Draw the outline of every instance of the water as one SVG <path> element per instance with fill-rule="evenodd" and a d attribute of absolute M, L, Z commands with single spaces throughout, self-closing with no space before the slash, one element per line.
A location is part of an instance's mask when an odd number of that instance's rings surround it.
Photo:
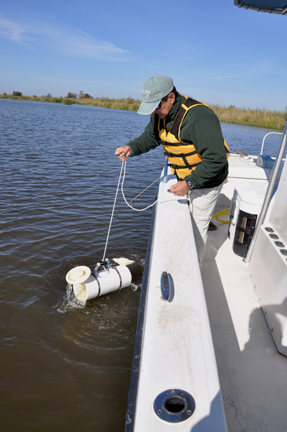
<path fill-rule="evenodd" d="M 123 256 L 136 261 L 131 267 L 133 286 L 90 301 L 85 305 L 79 304 L 67 290 L 65 275 L 73 267 L 79 265 L 93 266 L 102 258 L 121 164 L 114 154 L 115 149 L 141 133 L 149 119 L 133 112 L 110 110 L 92 107 L 20 101 L 0 100 L 0 155 L 1 161 L 0 182 L 1 186 L 0 205 L 0 263 L 1 267 L 0 308 L 1 323 L 0 432 L 62 431 L 123 431 L 143 268 L 152 211 L 135 212 L 128 208 L 119 193 L 106 256 L 110 258 Z M 164 158 L 162 148 L 128 161 L 125 188 L 126 197 L 130 200 L 159 177 Z M 224 135 L 232 151 L 243 149 L 248 153 L 259 154 L 263 137 L 268 131 L 264 129 L 222 124 Z M 141 208 L 153 203 L 157 188 L 155 184 L 134 203 Z M 266 147 L 267 153 L 276 154 L 280 140 L 280 136 L 271 136 Z"/>

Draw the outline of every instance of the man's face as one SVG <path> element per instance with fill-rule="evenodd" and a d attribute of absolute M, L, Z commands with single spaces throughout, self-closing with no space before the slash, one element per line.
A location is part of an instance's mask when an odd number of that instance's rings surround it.
<path fill-rule="evenodd" d="M 155 113 L 162 119 L 164 119 L 169 113 L 174 103 L 175 99 L 175 95 L 174 93 L 170 93 L 167 98 L 167 100 L 162 101 L 161 104 L 160 108 L 155 110 L 153 113 Z"/>

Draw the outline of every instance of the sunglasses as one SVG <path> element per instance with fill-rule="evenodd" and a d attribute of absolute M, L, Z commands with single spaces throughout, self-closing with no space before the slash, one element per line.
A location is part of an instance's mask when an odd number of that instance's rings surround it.
<path fill-rule="evenodd" d="M 163 98 L 161 100 L 159 104 L 155 109 L 156 110 L 160 109 L 161 107 L 162 102 L 167 100 L 167 99 L 169 95 L 168 95 Z"/>

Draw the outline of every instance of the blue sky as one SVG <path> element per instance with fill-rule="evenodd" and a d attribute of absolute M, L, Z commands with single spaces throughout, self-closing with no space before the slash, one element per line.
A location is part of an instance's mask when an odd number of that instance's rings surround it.
<path fill-rule="evenodd" d="M 252 108 L 264 108 L 282 111 L 287 107 L 287 92 L 286 88 L 287 66 L 286 44 L 287 36 L 287 17 L 243 10 L 233 5 L 233 0 L 164 0 L 112 0 L 108 1 L 90 0 L 0 0 L 0 93 L 18 91 L 28 95 L 40 95 L 64 96 L 69 92 L 77 93 L 81 90 L 95 97 L 132 97 L 140 99 L 143 82 L 150 76 L 160 73 L 172 77 L 177 88 L 180 92 L 211 104 Z"/>

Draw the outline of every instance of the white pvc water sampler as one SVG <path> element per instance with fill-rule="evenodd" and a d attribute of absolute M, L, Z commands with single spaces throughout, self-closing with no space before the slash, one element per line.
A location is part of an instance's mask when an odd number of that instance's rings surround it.
<path fill-rule="evenodd" d="M 93 273 L 90 268 L 86 266 L 79 266 L 72 269 L 66 274 L 66 281 L 72 286 L 75 297 L 81 302 L 85 302 L 90 299 L 121 289 L 130 285 L 132 280 L 132 276 L 130 271 L 127 266 L 122 264 L 116 265 L 109 262 L 102 263 L 97 265 Z M 128 263 L 131 264 L 133 260 Z"/>
<path fill-rule="evenodd" d="M 122 164 L 112 211 L 107 237 L 102 261 L 98 263 L 93 271 L 88 267 L 84 266 L 79 266 L 72 269 L 66 274 L 66 280 L 72 287 L 75 296 L 79 301 L 84 302 L 88 300 L 120 289 L 131 285 L 132 277 L 131 273 L 127 266 L 134 263 L 134 261 L 124 258 L 113 258 L 112 262 L 105 257 L 108 243 L 111 226 L 118 192 L 123 169 L 127 165 L 124 161 Z M 127 205 L 137 211 L 142 211 L 153 206 L 156 202 L 144 209 L 138 210 L 129 205 L 123 193 L 123 185 L 125 173 L 125 168 L 122 183 L 122 194 Z"/>

